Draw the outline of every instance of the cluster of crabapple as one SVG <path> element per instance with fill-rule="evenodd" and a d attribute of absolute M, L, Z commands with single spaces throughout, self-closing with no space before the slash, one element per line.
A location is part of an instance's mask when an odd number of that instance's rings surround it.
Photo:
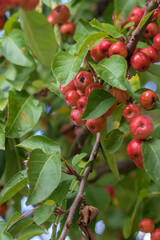
<path fill-rule="evenodd" d="M 68 7 L 64 5 L 58 5 L 57 7 L 53 9 L 51 13 L 47 18 L 50 23 L 54 26 L 55 24 L 59 24 L 61 25 L 60 30 L 62 34 L 63 35 L 67 37 L 71 37 L 73 36 L 76 29 L 76 25 L 73 22 L 69 21 L 68 22 L 70 15 L 70 11 Z"/>
<path fill-rule="evenodd" d="M 81 119 L 84 111 L 85 111 L 88 99 L 89 94 L 94 90 L 97 89 L 103 89 L 102 85 L 101 84 L 97 82 L 95 83 L 93 77 L 91 73 L 87 71 L 80 71 L 76 76 L 69 84 L 64 87 L 60 86 L 60 90 L 63 95 L 65 95 L 65 101 L 67 105 L 74 108 L 71 112 L 70 117 L 73 124 L 77 126 L 81 126 L 86 124 L 88 129 L 93 133 L 95 133 L 99 132 L 103 130 L 105 126 L 107 121 L 106 117 L 111 115 L 113 112 L 116 106 L 121 103 L 126 103 L 129 101 L 130 97 L 125 91 L 115 88 L 114 87 L 109 90 L 109 92 L 112 96 L 116 97 L 116 101 L 112 107 L 105 113 L 101 116 L 95 119 L 90 119 L 86 121 Z"/>
<path fill-rule="evenodd" d="M 3 13 L 3 16 L 7 10 L 11 8 L 19 8 L 19 7 L 26 11 L 31 11 L 35 9 L 39 2 L 39 0 L 26 0 L 28 1 L 24 0 L 1 0 L 0 5 L 0 13 Z"/>
<path fill-rule="evenodd" d="M 142 49 L 136 48 L 134 52 L 134 53 L 130 59 L 130 64 L 131 66 L 135 71 L 142 72 L 146 71 L 150 66 L 150 63 L 154 63 L 159 61 L 160 55 L 160 35 L 157 22 L 156 22 L 160 10 L 157 8 L 153 15 L 153 22 L 149 23 L 145 30 L 143 34 L 144 40 L 149 38 L 153 38 L 153 46 L 149 44 L 147 48 L 140 48 Z M 127 45 L 123 42 L 124 40 L 111 43 L 109 39 L 105 39 L 101 41 L 101 43 L 93 47 L 90 52 L 92 59 L 97 63 L 101 61 L 102 59 L 111 57 L 111 56 L 116 54 L 121 56 L 125 58 L 126 59 L 128 55 Z M 144 11 L 139 7 L 135 7 L 130 14 L 129 18 L 125 21 L 125 24 L 130 22 L 134 22 L 134 26 L 130 28 L 133 29 L 137 26 L 141 19 L 144 13 Z"/>
<path fill-rule="evenodd" d="M 130 123 L 129 128 L 131 133 L 135 138 L 128 144 L 127 149 L 127 154 L 134 162 L 137 166 L 143 168 L 143 160 L 142 147 L 142 143 L 146 138 L 150 137 L 154 129 L 152 121 L 148 118 L 142 115 L 141 109 L 138 105 L 134 104 L 129 104 L 124 108 L 123 113 L 124 118 L 125 116 L 126 121 Z M 147 110 L 153 109 L 156 104 L 157 97 L 156 93 L 150 90 L 146 90 L 148 91 L 143 92 L 140 96 L 139 102 L 141 107 Z"/>
<path fill-rule="evenodd" d="M 151 233 L 151 240 L 160 240 L 160 228 L 155 229 L 155 225 L 152 219 L 148 218 L 144 218 L 146 219 L 141 220 L 139 224 L 139 230 L 142 232 L 147 233 Z"/>

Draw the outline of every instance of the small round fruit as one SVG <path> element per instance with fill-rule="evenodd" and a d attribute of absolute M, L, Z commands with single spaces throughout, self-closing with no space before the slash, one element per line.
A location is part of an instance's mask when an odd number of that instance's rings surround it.
<path fill-rule="evenodd" d="M 85 91 L 85 96 L 88 97 L 91 92 L 97 89 L 103 89 L 103 87 L 98 83 L 92 83 L 88 85 Z"/>
<path fill-rule="evenodd" d="M 76 76 L 74 80 L 74 82 L 77 88 L 78 89 L 82 91 L 85 91 L 86 88 L 89 84 L 94 83 L 94 79 L 91 73 L 87 71 L 80 71 Z"/>
<path fill-rule="evenodd" d="M 78 91 L 72 90 L 68 91 L 65 95 L 65 100 L 66 104 L 72 107 L 77 106 L 77 103 L 80 97 L 78 93 L 76 92 Z"/>
<path fill-rule="evenodd" d="M 158 61 L 158 54 L 155 48 L 149 45 L 148 48 L 144 48 L 140 49 L 140 52 L 142 52 L 146 54 L 150 59 L 151 63 L 159 62 Z"/>
<path fill-rule="evenodd" d="M 125 117 L 126 121 L 130 123 L 135 117 L 140 116 L 142 112 L 141 113 L 141 109 L 138 105 L 134 104 L 130 104 L 126 106 L 123 111 L 123 116 Z"/>
<path fill-rule="evenodd" d="M 72 37 L 73 36 L 76 29 L 76 25 L 72 22 L 68 22 L 63 24 L 62 24 L 60 29 L 62 34 L 63 35 L 67 37 Z"/>
<path fill-rule="evenodd" d="M 119 55 L 125 58 L 127 57 L 128 53 L 128 51 L 126 45 L 122 42 L 118 41 L 118 42 L 113 43 L 109 49 L 109 57 L 116 54 L 117 55 Z"/>
<path fill-rule="evenodd" d="M 26 11 L 30 11 L 34 10 L 39 3 L 39 0 L 23 0 L 21 6 L 22 9 Z"/>
<path fill-rule="evenodd" d="M 52 15 L 50 15 L 52 14 L 48 15 L 47 19 L 49 23 L 50 23 L 54 26 L 56 24 L 54 20 Z"/>
<path fill-rule="evenodd" d="M 83 113 L 85 111 L 87 103 L 87 97 L 86 96 L 83 96 L 78 100 L 77 104 L 77 108 Z"/>
<path fill-rule="evenodd" d="M 153 43 L 156 49 L 159 50 L 160 50 L 160 33 L 158 33 L 158 34 L 154 36 L 153 41 Z"/>
<path fill-rule="evenodd" d="M 157 228 L 151 235 L 151 240 L 160 240 L 160 228 Z"/>
<path fill-rule="evenodd" d="M 69 7 L 67 7 L 64 5 L 60 5 L 58 6 L 52 10 L 51 15 L 52 13 L 53 18 L 56 23 L 61 24 L 66 23 L 70 16 L 70 12 L 68 8 Z"/>
<path fill-rule="evenodd" d="M 72 123 L 77 126 L 81 126 L 85 124 L 87 122 L 84 120 L 82 120 L 82 112 L 76 108 L 72 110 L 70 116 Z"/>
<path fill-rule="evenodd" d="M 108 54 L 109 49 L 112 44 L 112 43 L 106 40 L 104 40 L 100 43 L 99 48 L 100 50 L 103 55 L 107 58 L 109 57 L 109 52 Z"/>
<path fill-rule="evenodd" d="M 106 117 L 102 116 L 101 117 L 94 119 L 90 119 L 86 121 L 87 128 L 93 133 L 101 132 L 104 128 L 106 125 L 107 120 Z"/>
<path fill-rule="evenodd" d="M 128 144 L 127 149 L 127 153 L 128 157 L 130 157 L 133 162 L 134 160 L 134 164 L 135 163 L 137 167 L 141 167 L 142 168 L 144 167 L 143 162 L 142 146 L 142 141 L 140 140 L 134 139 Z"/>
<path fill-rule="evenodd" d="M 143 34 L 146 38 L 151 38 L 155 36 L 158 32 L 158 24 L 155 22 L 151 22 L 153 23 L 149 23 L 146 28 Z"/>
<path fill-rule="evenodd" d="M 130 60 L 131 67 L 136 71 L 141 72 L 143 72 L 147 70 L 150 66 L 150 60 L 148 56 L 144 53 L 140 52 L 135 53 L 137 54 L 133 54 Z"/>
<path fill-rule="evenodd" d="M 138 24 L 140 21 L 144 13 L 144 12 L 140 7 L 137 7 L 133 8 L 133 9 L 130 14 L 128 20 L 128 22 L 132 22 L 132 21 L 136 24 L 134 25 L 138 25 Z"/>
<path fill-rule="evenodd" d="M 76 90 L 76 85 L 75 87 L 74 78 L 71 82 L 64 87 L 61 87 L 61 84 L 60 86 L 60 90 L 63 95 L 65 95 L 68 91 L 72 90 Z"/>
<path fill-rule="evenodd" d="M 152 16 L 152 19 L 158 19 L 158 15 L 159 15 L 160 8 L 158 7 L 154 12 Z"/>
<path fill-rule="evenodd" d="M 153 109 L 155 107 L 157 99 L 158 98 L 156 93 L 150 90 L 146 90 L 148 91 L 143 92 L 141 95 L 139 100 L 141 107 L 147 110 Z"/>
<path fill-rule="evenodd" d="M 116 97 L 116 103 L 117 105 L 123 103 L 127 103 L 130 98 L 130 96 L 124 91 L 120 89 L 114 87 L 110 89 L 109 92 L 112 96 Z"/>
<path fill-rule="evenodd" d="M 148 233 L 152 233 L 154 231 L 155 227 L 155 225 L 152 219 L 148 218 L 143 219 L 142 221 L 140 221 L 139 225 L 139 229 L 141 232 Z"/>
<path fill-rule="evenodd" d="M 105 56 L 100 50 L 100 45 L 97 45 L 93 47 L 90 52 L 91 57 L 94 61 L 98 63 L 99 62 L 103 59 L 105 58 Z"/>
<path fill-rule="evenodd" d="M 137 139 L 139 139 L 143 140 L 149 137 L 152 133 L 154 128 L 153 125 L 152 121 L 148 118 L 144 116 L 139 116 L 137 117 L 131 122 L 129 127 L 130 129 L 131 134 Z"/>

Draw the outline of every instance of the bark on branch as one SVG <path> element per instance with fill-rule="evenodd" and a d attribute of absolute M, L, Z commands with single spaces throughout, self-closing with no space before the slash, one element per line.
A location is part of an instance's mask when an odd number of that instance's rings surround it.
<path fill-rule="evenodd" d="M 158 1 L 154 0 L 151 0 L 146 2 L 146 8 L 143 16 L 140 22 L 134 32 L 133 32 L 131 37 L 127 45 L 128 53 L 128 60 L 131 57 L 134 52 L 134 51 L 139 40 L 142 35 L 142 34 L 147 26 L 151 21 L 152 17 L 152 14 L 150 17 L 142 27 L 141 29 L 140 26 L 140 25 L 146 15 L 150 12 L 158 7 Z"/>
<path fill-rule="evenodd" d="M 93 163 L 97 155 L 100 145 L 100 133 L 98 133 L 97 136 L 96 141 L 92 150 L 89 160 L 91 160 L 91 164 L 86 168 L 82 177 L 82 180 L 81 180 L 78 192 L 69 210 L 69 213 L 63 229 L 61 234 L 59 240 L 64 240 L 70 227 L 71 227 L 74 216 L 74 215 L 79 204 L 83 197 L 83 194 L 85 186 L 86 185 L 88 176 L 92 169 Z"/>

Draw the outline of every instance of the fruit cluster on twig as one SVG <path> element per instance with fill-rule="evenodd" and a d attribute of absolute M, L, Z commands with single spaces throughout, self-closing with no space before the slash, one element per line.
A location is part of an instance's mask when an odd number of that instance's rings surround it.
<path fill-rule="evenodd" d="M 56 24 L 60 24 L 60 30 L 62 34 L 63 35 L 67 37 L 71 37 L 73 36 L 76 29 L 76 25 L 73 22 L 69 21 L 70 13 L 70 11 L 68 7 L 64 5 L 58 5 L 57 7 L 53 9 L 51 13 L 47 18 L 50 23 L 54 26 Z"/>

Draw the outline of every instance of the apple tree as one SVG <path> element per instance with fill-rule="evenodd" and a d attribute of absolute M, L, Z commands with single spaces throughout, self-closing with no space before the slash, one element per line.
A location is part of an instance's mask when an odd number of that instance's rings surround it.
<path fill-rule="evenodd" d="M 0 240 L 19 240 L 32 239 L 35 235 L 39 239 L 49 239 L 53 240 L 76 239 L 102 240 L 143 239 L 160 240 L 160 101 L 160 0 L 68 0 L 64 1 L 56 0 L 0 0 L 0 217 Z"/>

